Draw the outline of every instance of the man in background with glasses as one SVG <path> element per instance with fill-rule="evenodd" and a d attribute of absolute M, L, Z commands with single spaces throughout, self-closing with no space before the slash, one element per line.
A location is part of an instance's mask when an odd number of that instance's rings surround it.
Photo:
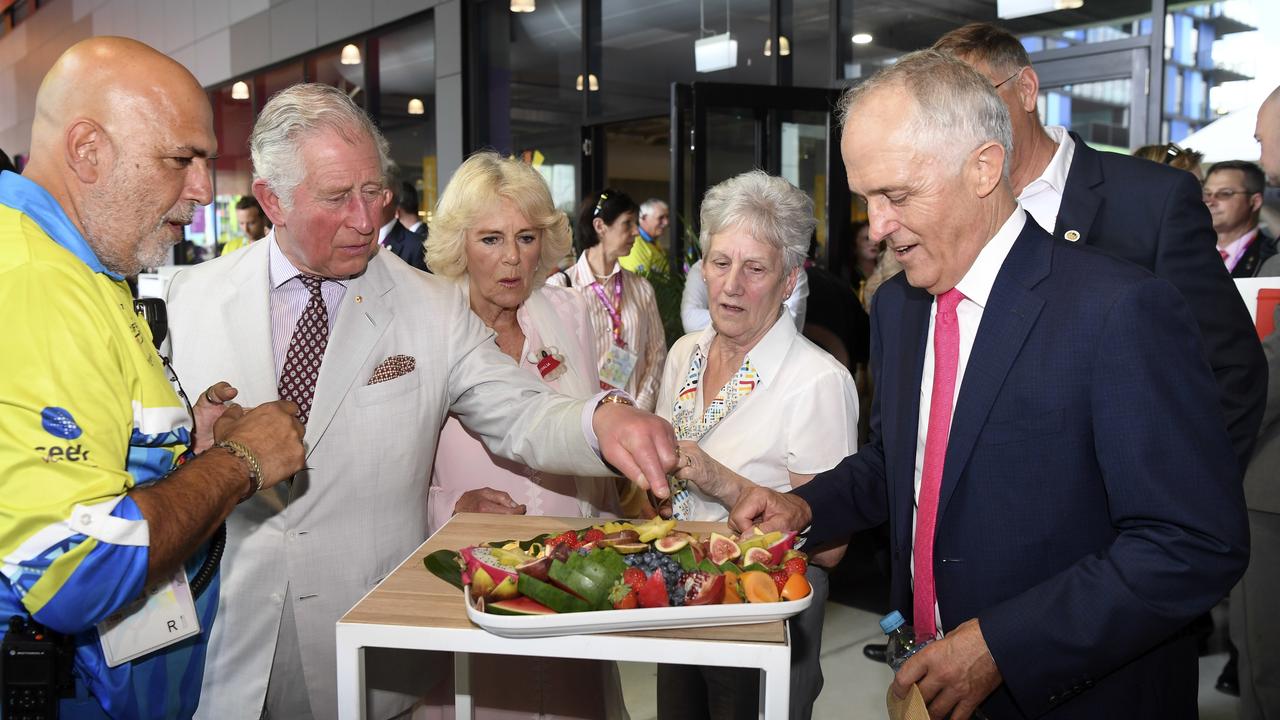
<path fill-rule="evenodd" d="M 1038 112 L 1039 79 L 1021 42 L 1007 31 L 992 24 L 973 23 L 943 35 L 932 48 L 953 55 L 986 76 L 1008 108 L 1013 126 L 1013 153 L 1009 173 L 1016 198 L 1040 226 L 1057 238 L 1086 244 L 1142 266 L 1177 287 L 1192 310 L 1220 391 L 1221 404 L 1241 471 L 1248 462 L 1261 421 L 1264 399 L 1256 392 L 1266 378 L 1265 361 L 1246 307 L 1212 247 L 1214 232 L 1198 198 L 1197 180 L 1188 173 L 1131 157 L 1092 149 L 1077 135 L 1059 126 L 1042 126 Z"/>
<path fill-rule="evenodd" d="M 1209 211 L 1217 238 L 1217 250 L 1232 278 L 1254 277 L 1258 275 L 1263 263 L 1277 253 L 1276 241 L 1261 231 L 1259 221 L 1265 185 L 1264 173 L 1255 163 L 1244 161 L 1223 161 L 1212 166 L 1206 176 L 1203 187 L 1202 198 Z"/>

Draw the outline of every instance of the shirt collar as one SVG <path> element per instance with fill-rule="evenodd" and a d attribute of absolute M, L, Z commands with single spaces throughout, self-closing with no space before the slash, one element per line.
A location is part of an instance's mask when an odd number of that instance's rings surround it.
<path fill-rule="evenodd" d="M 269 280 L 271 289 L 278 289 L 289 281 L 303 273 L 290 262 L 279 246 L 273 228 L 263 240 L 269 244 Z M 341 279 L 325 278 L 325 280 L 337 283 L 343 287 L 347 287 L 348 279 Z"/>
<path fill-rule="evenodd" d="M 1058 195 L 1063 195 L 1066 181 L 1074 154 L 1075 143 L 1065 128 L 1060 126 L 1047 126 L 1043 129 L 1057 145 L 1055 152 L 1042 174 L 1026 186 L 1020 195 L 1018 199 L 1026 198 L 1046 190 L 1051 190 Z"/>
<path fill-rule="evenodd" d="M 394 226 L 394 224 L 398 222 L 397 218 L 394 217 L 387 223 L 379 228 L 378 244 L 383 244 Z"/>
<path fill-rule="evenodd" d="M 587 258 L 587 253 L 584 249 L 575 265 L 581 284 L 588 285 L 598 281 L 592 269 Z M 616 260 L 607 277 L 599 281 L 604 282 L 612 279 L 612 277 L 622 269 L 620 265 Z"/>
<path fill-rule="evenodd" d="M 104 274 L 114 280 L 122 280 L 123 276 L 108 270 L 101 262 L 57 201 L 40 185 L 16 173 L 5 171 L 0 174 L 0 203 L 16 209 L 30 218 L 59 245 L 73 254 L 94 272 Z"/>
<path fill-rule="evenodd" d="M 1026 220 L 1026 213 L 1019 204 L 997 232 L 985 245 L 969 269 L 956 287 L 966 298 L 984 309 L 998 274 L 1014 243 L 1024 228 Z"/>
<path fill-rule="evenodd" d="M 1229 271 L 1234 270 L 1240 259 L 1247 250 L 1257 236 L 1259 228 L 1256 224 L 1252 229 L 1245 233 L 1225 247 L 1221 248 L 1221 251 L 1227 253 L 1227 257 L 1224 259 Z"/>
<path fill-rule="evenodd" d="M 637 225 L 637 229 L 639 236 L 645 241 L 649 243 L 654 243 L 654 238 L 649 235 L 644 229 L 644 228 Z"/>
<path fill-rule="evenodd" d="M 768 383 L 780 374 L 785 359 L 798 333 L 790 313 L 783 307 L 780 315 L 771 328 L 746 354 L 760 378 L 761 382 Z M 696 344 L 703 357 L 707 356 L 712 341 L 716 335 L 714 325 L 709 325 L 700 335 Z"/>

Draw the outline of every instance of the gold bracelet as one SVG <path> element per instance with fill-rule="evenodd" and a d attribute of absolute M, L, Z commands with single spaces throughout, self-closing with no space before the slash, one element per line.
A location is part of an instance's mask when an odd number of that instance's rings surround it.
<path fill-rule="evenodd" d="M 247 447 L 238 442 L 230 440 L 224 440 L 215 443 L 214 447 L 223 448 L 245 462 L 248 466 L 250 471 L 249 480 L 249 490 L 237 502 L 242 503 L 255 495 L 262 490 L 263 484 L 261 467 L 256 458 Z"/>
<path fill-rule="evenodd" d="M 634 406 L 634 402 L 623 392 L 614 390 L 600 399 L 597 407 L 606 403 L 613 404 L 617 404 L 629 406 Z"/>

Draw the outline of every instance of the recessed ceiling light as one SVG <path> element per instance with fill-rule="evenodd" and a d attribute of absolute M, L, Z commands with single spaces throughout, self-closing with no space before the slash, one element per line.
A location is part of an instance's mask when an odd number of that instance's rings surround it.
<path fill-rule="evenodd" d="M 854 34 L 851 39 L 854 44 L 868 44 L 872 42 L 873 38 L 871 34 L 863 32 Z"/>

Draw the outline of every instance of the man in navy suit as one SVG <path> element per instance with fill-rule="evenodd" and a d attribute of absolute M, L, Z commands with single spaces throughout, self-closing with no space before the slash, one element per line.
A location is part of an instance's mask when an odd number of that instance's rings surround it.
<path fill-rule="evenodd" d="M 412 189 L 411 185 L 406 184 L 402 187 L 393 181 L 391 173 L 388 173 L 388 190 L 382 216 L 383 225 L 379 229 L 379 244 L 416 269 L 427 271 L 424 242 L 426 237 L 424 225 L 421 233 L 411 230 L 401 223 L 399 218 L 404 188 Z"/>
<path fill-rule="evenodd" d="M 1139 265 L 1173 284 L 1185 299 L 1200 331 L 1207 356 L 1219 386 L 1219 397 L 1241 474 L 1247 464 L 1262 421 L 1265 395 L 1257 390 L 1266 382 L 1266 363 L 1248 311 L 1214 248 L 1217 239 L 1196 178 L 1187 172 L 1125 155 L 1094 150 L 1077 135 L 1057 126 L 1042 127 L 1037 107 L 1039 80 L 1019 39 L 993 24 L 974 23 L 945 34 L 932 47 L 960 58 L 986 76 L 1008 108 L 1013 126 L 1014 146 L 1010 166 L 1012 190 L 1029 214 L 1056 238 L 1088 245 Z"/>
<path fill-rule="evenodd" d="M 886 242 L 906 270 L 878 290 L 872 310 L 872 364 L 875 380 L 870 442 L 855 455 L 786 495 L 753 487 L 730 513 L 734 527 L 807 528 L 807 542 L 817 544 L 889 521 L 893 603 L 912 612 L 916 632 L 941 638 L 906 662 L 894 682 L 899 697 L 916 681 L 934 717 L 968 718 L 979 704 L 990 718 L 1195 718 L 1197 643 L 1180 629 L 1219 600 L 1242 573 L 1249 553 L 1242 491 L 1214 380 L 1186 302 L 1171 284 L 1096 250 L 1049 237 L 1014 198 L 1007 173 L 1012 134 L 1008 114 L 991 83 L 963 63 L 933 50 L 906 56 L 846 95 L 842 150 L 851 190 L 866 199 L 873 239 Z"/>

